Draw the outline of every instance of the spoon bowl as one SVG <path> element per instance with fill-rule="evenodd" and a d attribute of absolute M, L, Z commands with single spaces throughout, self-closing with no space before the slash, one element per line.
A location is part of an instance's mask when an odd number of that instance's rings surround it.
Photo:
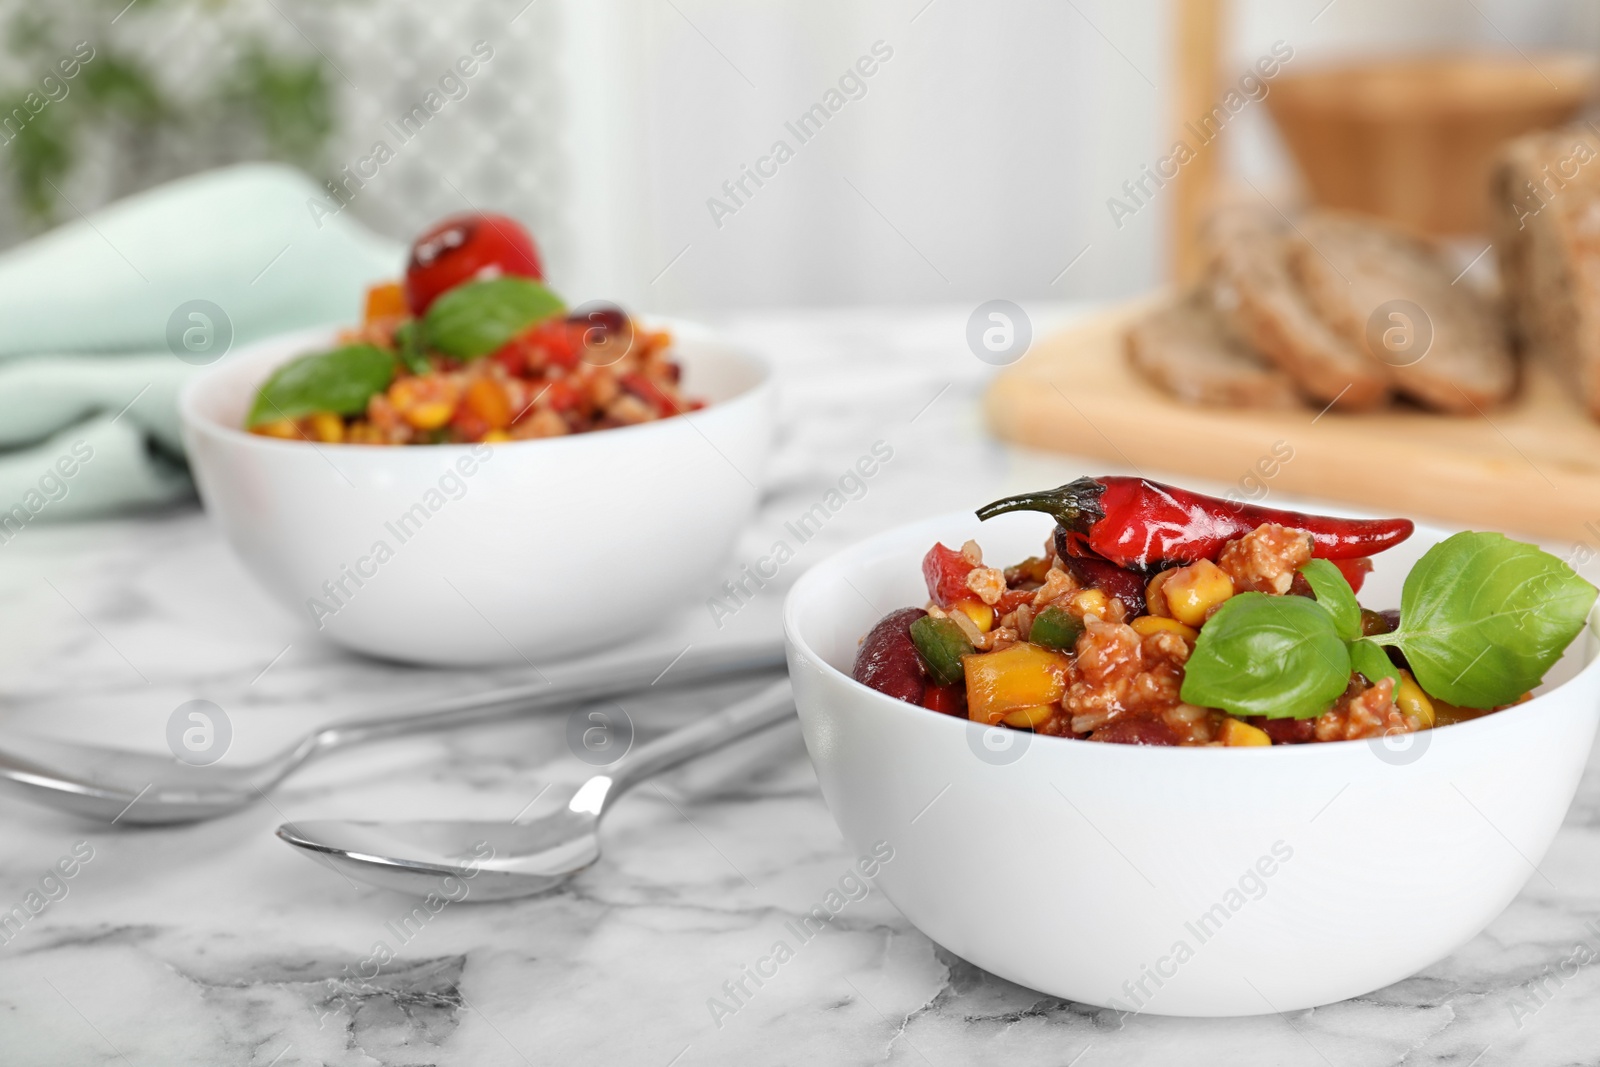
<path fill-rule="evenodd" d="M 747 699 L 641 747 L 612 768 L 575 788 L 567 787 L 558 810 L 526 822 L 440 821 L 384 822 L 321 820 L 283 824 L 277 831 L 278 837 L 351 878 L 420 897 L 449 888 L 444 879 L 467 880 L 472 888 L 460 900 L 492 901 L 526 897 L 549 891 L 594 864 L 600 858 L 599 827 L 603 816 L 623 793 L 649 777 L 783 721 L 793 713 L 793 697 L 787 677 Z"/>
<path fill-rule="evenodd" d="M 279 839 L 324 858 L 328 864 L 348 876 L 378 886 L 420 896 L 443 889 L 453 897 L 459 891 L 441 882 L 453 878 L 469 883 L 466 899 L 489 901 L 528 896 L 554 889 L 599 860 L 598 816 L 565 808 L 525 825 L 505 822 L 457 821 L 378 822 L 323 820 L 284 824 L 277 829 Z"/>

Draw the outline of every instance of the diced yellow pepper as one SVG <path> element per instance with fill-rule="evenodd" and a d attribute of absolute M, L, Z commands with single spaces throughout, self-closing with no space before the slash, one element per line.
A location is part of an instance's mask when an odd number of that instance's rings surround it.
<path fill-rule="evenodd" d="M 981 601 L 968 599 L 958 600 L 952 607 L 952 610 L 959 610 L 973 622 L 981 633 L 988 633 L 992 628 L 995 617 L 994 609 Z"/>
<path fill-rule="evenodd" d="M 396 282 L 388 282 L 370 286 L 367 291 L 363 318 L 365 323 L 370 324 L 377 320 L 404 316 L 408 310 L 407 303 L 402 285 Z"/>
<path fill-rule="evenodd" d="M 1431 701 L 1408 671 L 1400 670 L 1401 679 L 1395 693 L 1395 702 L 1400 711 L 1419 720 L 1422 728 L 1433 728 L 1436 720 L 1435 711 Z"/>
<path fill-rule="evenodd" d="M 482 443 L 498 443 L 510 441 L 513 439 L 510 434 L 502 430 L 491 430 L 482 436 Z"/>
<path fill-rule="evenodd" d="M 339 443 L 345 438 L 345 428 L 343 420 L 338 414 L 331 412 L 316 412 L 309 417 L 312 436 L 318 441 L 328 443 Z"/>
<path fill-rule="evenodd" d="M 1165 632 L 1175 633 L 1191 643 L 1197 640 L 1199 635 L 1197 630 L 1174 619 L 1148 615 L 1135 618 L 1130 624 L 1133 629 L 1142 636 L 1149 636 L 1156 633 Z"/>
<path fill-rule="evenodd" d="M 1019 709 L 1008 713 L 1001 720 L 1005 725 L 1017 728 L 1034 728 L 1045 722 L 1059 709 L 1059 705 L 1051 704 Z"/>
<path fill-rule="evenodd" d="M 1227 747 L 1267 746 L 1271 744 L 1270 736 L 1259 728 L 1232 717 L 1228 717 L 1224 721 L 1218 735 L 1218 740 Z"/>
<path fill-rule="evenodd" d="M 1020 643 L 998 652 L 971 654 L 963 657 L 970 720 L 994 726 L 1012 712 L 1057 704 L 1066 692 L 1070 662 L 1067 656 L 1029 643 Z"/>
<path fill-rule="evenodd" d="M 1201 560 L 1188 566 L 1174 570 L 1162 585 L 1160 591 L 1171 616 L 1192 627 L 1200 627 L 1214 608 L 1234 595 L 1234 586 L 1231 577 L 1214 563 L 1208 560 Z"/>

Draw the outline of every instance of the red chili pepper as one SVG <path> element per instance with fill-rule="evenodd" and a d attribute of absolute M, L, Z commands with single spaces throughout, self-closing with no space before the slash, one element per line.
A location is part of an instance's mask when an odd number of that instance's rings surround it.
<path fill-rule="evenodd" d="M 947 608 L 957 600 L 970 598 L 974 596 L 966 584 L 967 576 L 975 567 L 958 551 L 953 550 L 937 542 L 925 556 L 922 563 L 922 571 L 930 597 L 941 607 Z"/>
<path fill-rule="evenodd" d="M 1374 568 L 1372 560 L 1366 557 L 1334 560 L 1334 564 L 1345 578 L 1350 586 L 1353 592 L 1360 593 L 1366 575 L 1372 572 Z"/>
<path fill-rule="evenodd" d="M 1362 520 L 1319 516 L 1238 503 L 1134 477 L 1108 476 L 1099 478 L 1080 478 L 1056 489 L 1004 498 L 977 510 L 980 520 L 1011 511 L 1032 510 L 1051 515 L 1065 534 L 1065 556 L 1102 558 L 1120 566 L 1144 571 L 1206 559 L 1215 560 L 1225 544 L 1268 522 L 1309 532 L 1314 539 L 1313 556 L 1333 560 L 1369 556 L 1406 540 L 1415 527 L 1409 519 Z"/>

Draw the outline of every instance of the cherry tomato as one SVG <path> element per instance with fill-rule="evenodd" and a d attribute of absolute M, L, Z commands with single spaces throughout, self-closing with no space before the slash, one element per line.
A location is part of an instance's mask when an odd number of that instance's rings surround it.
<path fill-rule="evenodd" d="M 543 274 L 538 252 L 528 232 L 516 220 L 497 214 L 475 213 L 452 216 L 439 222 L 420 235 L 413 244 L 405 280 L 406 299 L 412 313 L 419 316 L 445 291 L 471 280 L 511 275 L 542 280 Z"/>

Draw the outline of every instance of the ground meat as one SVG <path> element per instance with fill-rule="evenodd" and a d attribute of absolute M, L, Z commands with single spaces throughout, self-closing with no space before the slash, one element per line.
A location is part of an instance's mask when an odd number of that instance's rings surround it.
<path fill-rule="evenodd" d="M 1161 713 L 1161 720 L 1178 736 L 1180 745 L 1202 745 L 1212 742 L 1225 715 L 1217 711 L 1185 703 L 1179 703 Z"/>
<path fill-rule="evenodd" d="M 1144 718 L 1155 719 L 1178 706 L 1183 664 L 1188 659 L 1189 647 L 1180 636 L 1166 631 L 1142 637 L 1128 625 L 1087 617 L 1085 633 L 1079 638 L 1073 672 L 1060 712 L 1038 728 L 1040 733 L 1080 735 L 1096 731 L 1121 719 Z M 1189 724 L 1180 718 L 1185 739 L 1193 734 Z"/>
<path fill-rule="evenodd" d="M 1296 570 L 1312 559 L 1313 539 L 1309 533 L 1275 524 L 1263 524 L 1253 531 L 1227 544 L 1218 558 L 1217 565 L 1231 577 L 1237 592 L 1253 591 L 1281 595 L 1289 593 Z"/>
<path fill-rule="evenodd" d="M 1053 568 L 1047 573 L 1044 583 L 1035 593 L 1031 603 L 1034 608 L 1041 608 L 1077 590 L 1079 586 L 1076 580 L 1063 569 Z"/>
<path fill-rule="evenodd" d="M 1386 736 L 1395 733 L 1413 732 L 1420 726 L 1417 721 L 1401 713 L 1393 701 L 1394 680 L 1387 678 L 1369 686 L 1359 675 L 1355 675 L 1344 693 L 1329 710 L 1313 721 L 1316 741 L 1355 740 Z"/>
<path fill-rule="evenodd" d="M 986 604 L 992 606 L 999 602 L 1007 587 L 1003 572 L 998 569 L 980 566 L 969 571 L 966 578 L 966 586 Z"/>

